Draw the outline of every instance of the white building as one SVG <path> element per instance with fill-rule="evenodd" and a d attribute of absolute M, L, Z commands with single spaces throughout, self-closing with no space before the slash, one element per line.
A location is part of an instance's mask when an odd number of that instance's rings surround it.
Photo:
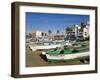
<path fill-rule="evenodd" d="M 87 24 L 85 28 L 83 30 L 83 36 L 84 38 L 88 38 L 89 36 L 89 24 Z"/>
<path fill-rule="evenodd" d="M 32 37 L 35 38 L 42 37 L 42 32 L 40 31 L 33 31 L 32 33 Z"/>
<path fill-rule="evenodd" d="M 83 31 L 79 30 L 82 28 L 78 25 L 75 25 L 75 35 L 76 37 L 81 36 L 83 36 Z"/>
<path fill-rule="evenodd" d="M 75 25 L 75 36 L 78 37 L 88 38 L 89 36 L 89 28 L 90 26 L 88 21 L 86 25 L 84 28 L 80 28 L 82 27 L 78 25 Z"/>

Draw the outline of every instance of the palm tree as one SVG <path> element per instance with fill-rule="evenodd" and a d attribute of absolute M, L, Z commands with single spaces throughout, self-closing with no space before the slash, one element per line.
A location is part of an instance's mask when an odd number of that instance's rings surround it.
<path fill-rule="evenodd" d="M 68 33 L 72 32 L 72 28 L 68 27 L 66 29 L 66 33 Z"/>
<path fill-rule="evenodd" d="M 81 22 L 80 25 L 81 26 L 80 31 L 83 31 L 83 28 L 87 27 L 86 26 L 84 22 Z"/>
<path fill-rule="evenodd" d="M 59 32 L 61 31 L 57 30 L 57 34 L 61 33 Z"/>
<path fill-rule="evenodd" d="M 49 35 L 53 32 L 49 29 L 48 32 Z"/>
<path fill-rule="evenodd" d="M 83 28 L 86 26 L 84 22 L 81 22 L 80 26 Z"/>

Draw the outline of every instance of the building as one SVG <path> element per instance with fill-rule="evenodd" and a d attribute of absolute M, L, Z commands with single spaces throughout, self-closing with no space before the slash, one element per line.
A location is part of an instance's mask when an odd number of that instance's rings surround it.
<path fill-rule="evenodd" d="M 30 33 L 26 33 L 26 43 L 29 43 L 32 39 L 32 34 Z"/>
<path fill-rule="evenodd" d="M 78 37 L 83 37 L 83 28 L 82 30 L 81 26 L 77 25 L 75 25 L 75 35 L 78 39 Z"/>
<path fill-rule="evenodd" d="M 42 37 L 42 32 L 40 31 L 33 31 L 32 34 L 32 38 L 37 38 Z"/>
<path fill-rule="evenodd" d="M 54 35 L 48 35 L 48 40 L 52 41 L 53 39 L 54 41 Z"/>
<path fill-rule="evenodd" d="M 75 25 L 74 27 L 71 27 L 72 29 L 70 32 L 66 33 L 65 40 L 82 40 L 88 38 L 89 38 L 89 28 L 90 26 L 88 21 L 87 24 L 83 25 L 85 26 L 83 27 L 79 25 Z"/>
<path fill-rule="evenodd" d="M 58 34 L 60 35 L 54 35 L 54 40 L 64 40 L 64 35 Z"/>
<path fill-rule="evenodd" d="M 32 38 L 32 34 L 30 33 L 26 33 L 26 38 Z"/>
<path fill-rule="evenodd" d="M 76 25 L 72 26 L 67 29 L 69 31 L 67 31 L 64 39 L 67 40 L 73 41 L 77 39 L 79 34 L 79 30 L 78 32 L 79 28 L 79 25 Z"/>
<path fill-rule="evenodd" d="M 65 35 L 67 36 L 65 36 L 64 40 L 68 40 L 72 41 L 76 40 L 75 32 L 71 32 Z"/>
<path fill-rule="evenodd" d="M 89 25 L 90 27 L 89 23 L 87 23 L 85 28 L 83 30 L 83 37 L 85 38 L 89 38 Z"/>
<path fill-rule="evenodd" d="M 86 27 L 82 27 L 78 25 L 75 26 L 75 35 L 78 39 L 81 38 L 82 39 L 83 38 L 84 39 L 89 37 L 89 28 L 90 26 L 88 22 L 85 26 Z"/>

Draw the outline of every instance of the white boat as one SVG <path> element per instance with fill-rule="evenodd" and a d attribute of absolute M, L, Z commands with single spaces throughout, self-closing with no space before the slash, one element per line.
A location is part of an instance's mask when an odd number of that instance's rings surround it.
<path fill-rule="evenodd" d="M 60 49 L 56 49 L 58 50 L 50 50 L 47 52 L 43 52 L 42 55 L 45 55 L 48 61 L 57 60 L 65 60 L 74 59 L 78 58 L 85 57 L 89 56 L 89 51 L 83 51 L 79 50 L 81 51 L 76 51 L 72 49 L 62 49 L 64 50 Z"/>
<path fill-rule="evenodd" d="M 47 49 L 53 49 L 59 47 L 63 47 L 65 45 L 71 45 L 71 43 L 65 42 L 64 43 L 62 42 L 52 41 L 54 42 L 43 42 L 39 44 L 37 43 L 36 45 L 30 44 L 29 46 L 32 51 L 40 50 Z M 38 45 L 37 46 L 37 44 L 38 44 Z"/>
<path fill-rule="evenodd" d="M 78 53 L 72 54 L 60 55 L 50 55 L 46 54 L 46 58 L 49 60 L 63 60 L 76 59 L 77 58 L 89 56 L 89 52 L 84 52 L 82 53 Z"/>
<path fill-rule="evenodd" d="M 29 45 L 30 49 L 33 51 L 46 49 L 52 49 L 63 46 L 59 44 L 57 45 L 41 45 L 37 46 Z"/>

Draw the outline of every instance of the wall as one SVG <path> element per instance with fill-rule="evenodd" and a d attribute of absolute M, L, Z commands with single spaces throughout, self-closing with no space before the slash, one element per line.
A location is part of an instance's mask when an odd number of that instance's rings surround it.
<path fill-rule="evenodd" d="M 11 2 L 16 1 L 14 0 L 1 0 L 0 5 L 0 64 L 1 62 L 0 67 L 0 80 L 17 80 L 14 78 L 10 77 L 10 69 L 11 65 L 10 62 L 11 64 L 10 58 L 11 60 L 11 47 L 10 49 L 11 45 Z M 60 80 L 85 80 L 83 79 L 92 80 L 100 80 L 100 68 L 99 71 L 97 74 L 86 74 L 74 75 L 60 76 L 46 77 L 30 78 L 23 78 L 18 80 L 34 80 L 32 79 L 37 80 L 57 80 L 55 79 Z M 68 4 L 81 5 L 98 6 L 99 10 L 99 13 L 97 14 L 100 14 L 100 8 L 99 3 L 100 5 L 100 0 L 15 0 L 18 1 L 24 1 L 35 2 L 48 3 L 63 4 Z M 98 27 L 98 35 L 99 33 L 100 35 L 99 29 L 100 31 L 100 27 Z M 99 59 L 97 60 L 100 61 L 100 60 L 99 56 L 100 58 L 100 54 L 98 54 L 98 57 Z M 100 20 L 100 16 L 98 16 L 98 23 Z M 100 41 L 100 37 L 98 37 L 98 41 Z M 99 62 L 97 63 L 99 63 L 98 66 L 99 67 L 100 67 L 100 63 Z M 99 22 L 98 26 L 100 25 L 100 24 Z M 98 43 L 99 45 L 99 42 Z M 99 46 L 100 48 L 100 45 Z M 100 50 L 99 51 L 100 53 Z"/>

